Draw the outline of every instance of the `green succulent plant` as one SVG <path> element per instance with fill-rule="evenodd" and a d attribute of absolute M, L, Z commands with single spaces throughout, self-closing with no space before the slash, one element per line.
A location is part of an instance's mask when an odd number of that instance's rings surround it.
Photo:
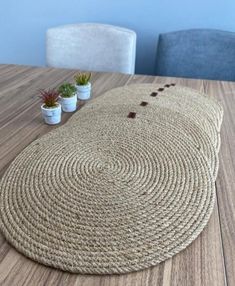
<path fill-rule="evenodd" d="M 58 89 L 58 93 L 59 92 L 61 97 L 69 98 L 70 97 L 74 96 L 74 95 L 76 92 L 76 88 L 73 84 L 69 83 L 66 83 L 65 81 L 65 83 L 61 85 Z"/>
<path fill-rule="evenodd" d="M 75 75 L 74 78 L 75 81 L 77 85 L 87 85 L 89 82 L 91 78 L 91 73 L 79 73 Z"/>

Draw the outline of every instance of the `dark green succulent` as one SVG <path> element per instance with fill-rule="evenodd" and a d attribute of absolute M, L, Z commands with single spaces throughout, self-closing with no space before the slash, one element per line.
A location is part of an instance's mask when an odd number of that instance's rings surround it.
<path fill-rule="evenodd" d="M 70 97 L 74 96 L 74 95 L 76 92 L 76 88 L 73 84 L 69 83 L 65 83 L 63 84 L 59 87 L 58 92 L 59 92 L 61 97 L 69 98 Z"/>

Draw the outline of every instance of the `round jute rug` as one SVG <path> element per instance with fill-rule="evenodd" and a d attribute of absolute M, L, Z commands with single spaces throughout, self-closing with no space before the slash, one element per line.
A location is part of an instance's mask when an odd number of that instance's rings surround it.
<path fill-rule="evenodd" d="M 187 114 L 184 115 L 190 116 L 192 115 L 188 111 L 188 109 L 192 110 L 193 114 L 197 114 L 200 118 L 196 120 L 202 120 L 201 116 L 202 117 L 209 119 L 209 123 L 215 126 L 217 130 L 220 130 L 221 125 L 223 116 L 223 109 L 220 103 L 215 99 L 201 92 L 192 89 L 187 87 L 179 86 L 174 86 L 166 87 L 166 85 L 158 84 L 148 84 L 133 84 L 122 87 L 115 88 L 106 92 L 101 96 L 95 100 L 95 104 L 98 104 L 100 101 L 103 105 L 106 104 L 110 104 L 129 103 L 134 100 L 135 103 L 137 99 L 151 100 L 151 103 L 159 105 L 159 99 L 161 104 L 163 104 L 166 99 L 170 99 L 170 105 L 172 109 L 176 108 L 177 110 Z M 150 96 L 154 92 L 158 94 L 155 96 Z M 92 105 L 92 100 L 88 105 Z M 128 96 L 128 100 L 126 100 Z"/>
<path fill-rule="evenodd" d="M 133 106 L 116 105 L 115 111 L 107 106 L 102 116 L 95 113 L 95 107 L 91 109 L 88 104 L 81 113 L 89 112 L 91 116 L 78 117 L 79 112 L 66 124 L 32 143 L 15 159 L 2 178 L 0 185 L 0 227 L 7 239 L 15 248 L 29 257 L 44 264 L 75 273 L 105 274 L 122 273 L 139 270 L 154 265 L 171 257 L 189 245 L 200 233 L 207 223 L 213 209 L 215 196 L 214 177 L 211 162 L 214 150 L 208 151 L 210 137 L 205 136 L 191 122 L 183 129 L 184 117 L 178 117 L 174 111 L 171 116 L 176 122 L 176 126 L 165 117 L 172 111 L 160 107 L 157 112 L 164 114 L 157 116 L 157 120 L 147 115 L 139 116 L 142 109 L 132 110 Z M 188 136 L 187 131 L 192 130 L 193 136 Z M 201 141 L 200 146 L 195 143 Z M 142 105 L 144 111 L 147 107 Z"/>
<path fill-rule="evenodd" d="M 128 104 L 132 103 L 137 104 L 142 101 L 146 101 L 152 106 L 156 105 L 159 107 L 167 108 L 179 113 L 180 113 L 189 120 L 191 120 L 206 132 L 211 138 L 211 142 L 215 147 L 217 151 L 219 151 L 220 145 L 220 138 L 218 135 L 221 125 L 223 114 L 222 106 L 216 100 L 189 88 L 175 86 L 168 88 L 158 84 L 134 84 L 113 89 L 107 92 L 95 100 L 90 102 L 87 107 L 96 107 L 100 104 L 104 106 L 123 104 Z M 156 93 L 156 96 L 151 96 L 152 93 Z M 76 114 L 73 119 L 76 120 Z"/>

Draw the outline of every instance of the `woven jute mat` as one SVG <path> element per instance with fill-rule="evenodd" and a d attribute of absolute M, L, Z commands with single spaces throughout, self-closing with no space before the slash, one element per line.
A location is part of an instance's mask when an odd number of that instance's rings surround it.
<path fill-rule="evenodd" d="M 222 122 L 223 112 L 221 105 L 216 100 L 189 88 L 178 86 L 165 87 L 165 86 L 157 84 L 134 84 L 136 85 L 131 85 L 114 89 L 99 97 L 96 101 L 89 104 L 90 109 L 100 104 L 103 106 L 109 105 L 128 104 L 132 103 L 136 104 L 138 102 L 146 101 L 154 107 L 156 105 L 159 107 L 167 108 L 179 113 L 190 120 L 191 120 L 206 132 L 211 138 L 212 143 L 219 152 L 220 145 L 220 138 L 218 135 Z M 76 115 L 73 119 L 76 120 Z"/>
<path fill-rule="evenodd" d="M 110 91 L 96 100 L 90 102 L 64 125 L 30 144 L 12 163 L 2 178 L 0 185 L 0 227 L 6 238 L 15 248 L 29 257 L 41 263 L 75 273 L 105 274 L 122 273 L 139 270 L 159 263 L 171 257 L 188 246 L 200 233 L 207 223 L 212 212 L 215 198 L 215 180 L 218 167 L 218 153 L 219 131 L 222 120 L 222 109 L 216 101 L 189 89 L 182 88 L 182 94 L 174 85 L 155 94 L 151 94 L 161 87 L 154 85 L 134 85 Z M 215 134 L 207 130 L 216 130 Z M 173 107 L 168 103 L 172 100 Z"/>

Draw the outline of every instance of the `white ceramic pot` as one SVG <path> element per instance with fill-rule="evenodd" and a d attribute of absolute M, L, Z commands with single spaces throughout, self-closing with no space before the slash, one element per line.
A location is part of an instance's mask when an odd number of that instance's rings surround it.
<path fill-rule="evenodd" d="M 58 106 L 51 108 L 46 108 L 45 105 L 42 105 L 41 108 L 42 115 L 45 121 L 45 123 L 50 124 L 48 125 L 53 125 L 57 124 L 61 122 L 61 106 L 58 102 Z"/>
<path fill-rule="evenodd" d="M 65 112 L 74 112 L 76 110 L 77 106 L 77 94 L 74 94 L 74 96 L 65 98 L 66 97 L 60 97 L 60 100 L 59 100 L 62 107 L 62 110 Z"/>
<path fill-rule="evenodd" d="M 86 85 L 76 85 L 77 91 L 77 98 L 80 100 L 88 100 L 90 98 L 91 94 L 91 84 L 90 82 Z"/>

